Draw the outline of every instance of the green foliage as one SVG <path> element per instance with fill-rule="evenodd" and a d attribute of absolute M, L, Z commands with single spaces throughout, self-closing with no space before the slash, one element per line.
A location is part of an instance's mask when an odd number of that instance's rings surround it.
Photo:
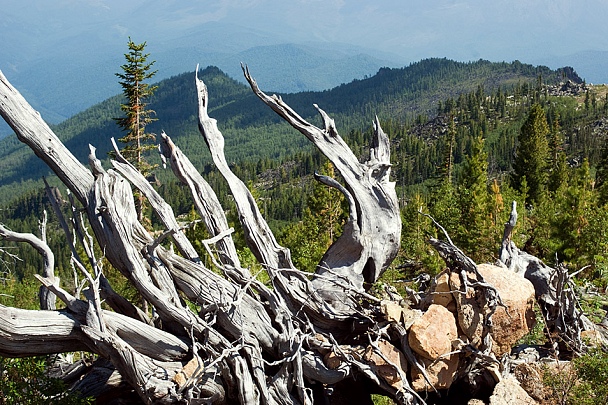
<path fill-rule="evenodd" d="M 409 126 L 419 115 L 433 118 L 438 100 L 448 100 L 443 104 L 446 111 L 460 110 L 454 115 L 457 121 L 468 115 L 484 118 L 487 126 L 491 117 L 482 114 L 487 106 L 510 119 L 519 113 L 510 113 L 506 90 L 517 89 L 517 108 L 522 109 L 526 104 L 521 102 L 529 90 L 523 91 L 524 84 L 537 78 L 540 72 L 547 82 L 555 83 L 562 79 L 564 72 L 518 63 L 493 63 L 483 60 L 467 63 L 456 62 L 445 59 L 427 59 L 400 69 L 381 69 L 376 76 L 342 85 L 331 90 L 281 95 L 306 119 L 318 124 L 318 114 L 311 104 L 316 103 L 327 111 L 335 120 L 341 133 L 365 133 L 376 113 L 384 122 L 390 117 L 396 127 Z M 262 158 L 287 159 L 302 152 L 311 150 L 309 144 L 256 98 L 246 86 L 227 76 L 215 67 L 209 67 L 198 73 L 208 86 L 211 97 L 209 110 L 226 136 L 226 155 L 228 162 L 240 163 L 246 160 L 256 162 Z M 203 139 L 197 131 L 196 95 L 191 71 L 162 81 L 149 101 L 149 108 L 155 111 L 160 121 L 150 122 L 147 128 L 152 133 L 165 130 L 186 153 L 196 166 L 202 168 L 211 160 Z M 111 149 L 109 139 L 123 136 L 111 118 L 121 115 L 120 105 L 125 103 L 125 97 L 120 94 L 78 114 L 53 128 L 60 138 L 77 157 L 86 163 L 88 144 L 96 145 L 99 157 Z M 8 203 L 14 194 L 8 191 L 49 173 L 49 169 L 13 136 L 0 140 L 0 204 Z M 434 173 L 433 146 L 416 143 L 412 140 L 412 145 L 423 149 L 421 156 L 408 149 L 405 156 L 394 154 L 397 172 L 401 172 L 401 162 L 408 161 L 407 173 L 396 175 L 401 184 L 413 184 L 422 181 Z M 491 97 L 491 104 L 478 98 L 497 88 L 503 88 L 499 95 Z M 473 96 L 462 99 L 458 107 L 459 96 L 473 91 Z M 469 104 L 474 107 L 470 115 L 461 109 Z M 568 79 L 581 80 L 571 72 L 565 72 Z M 357 150 L 363 145 L 358 139 L 353 145 Z M 100 139 L 98 134 L 104 134 L 105 139 Z M 455 164 L 459 158 L 455 152 Z"/>
<path fill-rule="evenodd" d="M 480 136 L 473 140 L 470 154 L 465 159 L 459 183 L 458 198 L 460 214 L 455 243 L 466 252 L 477 262 L 487 261 L 492 257 L 494 241 L 492 239 L 492 196 L 488 191 L 487 166 L 488 168 L 487 154 L 483 148 L 483 140 Z"/>
<path fill-rule="evenodd" d="M 546 324 L 543 317 L 542 312 L 538 304 L 534 304 L 534 313 L 536 321 L 529 333 L 516 342 L 515 346 L 522 345 L 536 345 L 541 346 L 547 344 L 547 338 L 545 332 L 545 328 Z"/>
<path fill-rule="evenodd" d="M 577 375 L 571 364 L 563 364 L 559 363 L 550 368 L 548 367 L 543 368 L 542 381 L 548 392 L 548 399 L 552 404 L 561 405 L 578 405 L 580 402 L 571 402 L 571 398 L 573 391 L 573 389 L 577 383 Z"/>
<path fill-rule="evenodd" d="M 126 102 L 120 105 L 120 109 L 125 115 L 119 118 L 115 118 L 116 122 L 127 134 L 118 140 L 126 145 L 121 149 L 121 154 L 146 176 L 150 173 L 153 168 L 144 157 L 145 152 L 156 148 L 156 146 L 147 142 L 155 139 L 154 134 L 146 133 L 146 126 L 157 119 L 151 116 L 155 112 L 147 108 L 149 99 L 157 88 L 145 82 L 157 73 L 151 69 L 155 61 L 148 63 L 149 54 L 144 53 L 146 42 L 137 45 L 129 38 L 128 44 L 129 52 L 124 55 L 127 62 L 120 67 L 124 71 L 115 75 L 121 79 L 119 82 L 123 90 L 123 95 Z"/>
<path fill-rule="evenodd" d="M 304 212 L 302 220 L 286 227 L 280 238 L 282 243 L 291 249 L 293 262 L 298 268 L 309 271 L 314 271 L 321 260 L 324 253 L 339 236 L 346 218 L 347 212 L 345 208 L 345 198 L 340 192 L 316 181 L 312 193 L 308 198 L 307 207 Z M 327 161 L 321 170 L 321 174 L 333 178 L 335 175 L 333 166 Z"/>
<path fill-rule="evenodd" d="M 31 276 L 20 281 L 16 280 L 11 276 L 7 276 L 2 280 L 0 282 L 0 305 L 10 306 L 25 309 L 40 309 L 38 294 L 40 283 Z"/>
<path fill-rule="evenodd" d="M 483 61 L 464 64 L 442 59 L 429 59 L 401 69 L 382 69 L 376 76 L 327 91 L 284 95 L 284 99 L 308 120 L 318 120 L 312 102 L 327 107 L 357 155 L 363 156 L 370 138 L 369 114 L 390 112 L 391 119 L 381 123 L 391 140 L 393 171 L 401 201 L 409 201 L 403 208 L 403 247 L 392 269 L 414 263 L 416 271 L 438 271 L 443 265 L 426 240 L 437 232 L 428 219 L 418 214 L 420 206 L 446 228 L 454 241 L 477 261 L 494 260 L 512 199 L 519 202 L 520 219 L 514 237 L 517 245 L 551 263 L 556 257 L 574 268 L 593 264 L 588 273 L 604 286 L 608 267 L 607 212 L 593 185 L 595 167 L 600 163 L 602 144 L 590 129 L 605 116 L 602 108 L 578 108 L 583 98 L 550 96 L 538 86 L 539 75 L 551 82 L 562 79 L 563 73 L 576 81 L 573 72 L 553 72 L 521 64 L 495 64 Z M 323 165 L 320 153 L 311 151 L 304 140 L 257 100 L 247 88 L 212 66 L 199 72 L 213 95 L 209 108 L 226 136 L 226 153 L 235 173 L 251 186 L 261 209 L 300 268 L 312 270 L 340 230 L 344 209 L 338 201 L 339 193 L 320 185 L 313 186 L 311 173 Z M 159 82 L 157 91 L 149 97 L 149 106 L 163 116 L 162 122 L 149 121 L 148 130 L 159 131 L 161 123 L 204 174 L 226 208 L 240 254 L 248 264 L 256 263 L 246 249 L 224 179 L 210 168 L 208 152 L 196 128 L 196 97 L 190 73 Z M 86 156 L 83 144 L 97 142 L 98 127 L 111 134 L 117 129 L 105 126 L 120 110 L 121 98 L 116 97 L 56 127 L 70 148 Z M 13 201 L 2 217 L 14 230 L 34 230 L 43 204 L 39 197 Z M 168 171 L 156 171 L 163 185 L 158 189 L 178 215 L 188 216 L 192 206 L 188 190 L 173 179 Z M 27 260 L 16 264 L 16 283 L 39 271 L 39 256 L 19 245 L 17 254 Z M 70 280 L 69 255 L 59 233 L 49 237 L 53 250 L 60 253 L 57 262 L 64 280 Z M 2 141 L 0 151 L 8 152 L 7 161 L 14 166 L 22 159 L 17 141 Z M 198 241 L 206 236 L 202 226 L 187 231 L 204 254 Z M 529 151 L 537 165 L 521 164 Z M 119 288 L 127 283 L 117 275 L 111 284 Z M 541 134 L 540 147 L 527 136 Z M 511 186 L 506 179 L 510 170 L 516 171 Z M 17 185 L 8 193 L 0 192 L 0 199 L 16 193 Z M 587 157 L 588 169 L 575 170 Z M 441 101 L 439 108 L 435 101 L 425 108 L 427 98 Z M 21 187 L 37 187 L 25 181 Z"/>
<path fill-rule="evenodd" d="M 513 167 L 514 171 L 513 177 L 516 187 L 521 190 L 521 181 L 525 175 L 530 190 L 530 203 L 538 203 L 541 199 L 547 187 L 548 175 L 548 170 L 549 146 L 547 137 L 549 134 L 549 129 L 544 110 L 540 104 L 534 104 L 530 110 L 528 117 L 522 126 L 518 140 L 517 153 Z"/>
<path fill-rule="evenodd" d="M 581 356 L 575 359 L 569 364 L 561 365 L 554 369 L 545 368 L 543 375 L 543 383 L 548 389 L 552 403 L 567 405 L 589 405 L 604 404 L 608 403 L 608 386 L 606 383 L 608 380 L 608 353 L 598 348 L 596 348 Z"/>
<path fill-rule="evenodd" d="M 574 365 L 580 383 L 574 387 L 572 395 L 572 404 L 604 404 L 608 403 L 608 365 L 608 354 L 600 349 L 595 349 L 581 357 L 574 360 Z"/>
<path fill-rule="evenodd" d="M 374 405 L 394 405 L 395 403 L 391 398 L 381 395 L 376 394 L 372 394 L 371 396 L 372 402 L 373 400 Z"/>
<path fill-rule="evenodd" d="M 92 404 L 92 399 L 82 398 L 75 393 L 69 392 L 61 380 L 49 377 L 47 373 L 47 363 L 45 358 L 37 357 L 18 359 L 9 359 L 0 357 L 0 404 L 40 405 L 45 404 L 63 404 L 67 405 Z"/>
<path fill-rule="evenodd" d="M 478 262 L 494 260 L 513 199 L 518 202 L 520 216 L 513 237 L 518 246 L 551 264 L 556 259 L 575 269 L 591 263 L 592 267 L 583 274 L 604 290 L 608 283 L 608 185 L 608 159 L 603 137 L 593 131 L 605 121 L 608 109 L 599 108 L 590 94 L 587 103 L 574 97 L 551 97 L 528 79 L 542 75 L 546 79 L 557 73 L 520 64 L 494 64 L 482 61 L 465 64 L 433 58 L 402 69 L 382 69 L 376 76 L 327 91 L 283 95 L 284 99 L 307 119 L 318 123 L 312 102 L 326 107 L 357 156 L 365 156 L 372 131 L 369 123 L 372 112 L 392 117 L 381 122 L 391 141 L 391 155 L 402 208 L 402 249 L 382 280 L 388 282 L 401 281 L 422 272 L 437 274 L 445 265 L 428 243 L 428 238 L 441 236 L 429 218 L 418 212 L 429 213 L 448 231 L 455 243 Z M 248 184 L 262 212 L 278 235 L 281 243 L 290 248 L 295 264 L 300 269 L 314 271 L 323 254 L 340 233 L 347 212 L 341 193 L 311 180 L 314 169 L 334 177 L 333 168 L 298 135 L 257 100 L 248 89 L 212 66 L 199 72 L 212 93 L 210 112 L 226 136 L 226 154 L 235 174 Z M 147 130 L 159 131 L 161 123 L 208 180 L 227 212 L 241 261 L 264 282 L 268 281 L 246 244 L 224 180 L 210 167 L 208 151 L 196 127 L 196 98 L 191 74 L 184 74 L 159 83 L 156 94 L 152 94 L 155 86 L 143 87 L 149 102 L 141 105 Z M 21 193 L 39 186 L 27 177 L 46 173 L 36 158 L 25 153 L 14 138 L 0 141 L 0 201 L 6 204 L 0 212 L 0 221 L 19 231 L 34 231 L 46 203 L 42 192 Z M 87 143 L 98 143 L 98 133 L 116 134 L 111 117 L 119 115 L 124 98 L 115 97 L 55 127 L 69 148 L 84 159 Z M 6 245 L 24 261 L 11 263 L 0 288 L 0 304 L 36 309 L 38 285 L 31 275 L 40 271 L 40 257 L 27 246 Z M 197 219 L 187 190 L 166 172 L 158 171 L 161 195 L 187 222 Z M 53 220 L 49 225 L 49 243 L 57 256 L 57 272 L 65 285 L 72 279 L 65 238 Z M 571 375 L 556 376 L 552 383 L 558 403 L 588 392 L 595 400 L 604 394 L 591 388 L 577 394 L 573 380 L 592 381 L 582 370 L 576 378 Z M 125 56 L 123 87 L 128 84 L 128 70 L 140 64 L 141 81 L 152 77 L 144 44 L 128 43 L 132 52 Z M 139 295 L 118 272 L 106 265 L 104 273 L 118 293 L 137 303 Z M 208 237 L 205 227 L 198 225 L 185 231 L 204 261 L 210 264 L 200 240 Z M 543 338 L 541 323 L 525 341 L 540 343 Z M 601 375 L 601 357 L 589 359 L 589 364 L 596 365 L 595 375 Z M 148 105 L 163 115 L 162 123 L 154 122 Z M 374 397 L 376 403 L 391 403 L 384 397 Z M 21 162 L 32 169 L 26 174 Z"/>
<path fill-rule="evenodd" d="M 402 210 L 402 222 L 403 224 L 401 249 L 395 261 L 394 266 L 405 268 L 409 276 L 413 276 L 421 272 L 428 272 L 434 275 L 438 273 L 442 270 L 443 263 L 434 249 L 429 245 L 428 240 L 431 237 L 436 237 L 436 230 L 432 222 L 428 217 L 421 214 L 422 213 L 428 214 L 428 209 L 422 198 L 419 194 L 415 194 L 407 203 L 407 204 Z"/>

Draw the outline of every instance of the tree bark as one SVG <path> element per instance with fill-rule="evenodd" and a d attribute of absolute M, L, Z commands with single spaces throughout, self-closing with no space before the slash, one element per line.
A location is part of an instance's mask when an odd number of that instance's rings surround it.
<path fill-rule="evenodd" d="M 255 93 L 318 147 L 330 159 L 344 179 L 345 185 L 327 177 L 319 180 L 343 192 L 350 204 L 350 216 L 343 235 L 329 248 L 313 277 L 294 268 L 288 249 L 278 244 L 245 184 L 232 173 L 225 160 L 223 136 L 207 113 L 209 98 L 205 84 L 196 77 L 199 105 L 199 126 L 219 170 L 229 183 L 249 246 L 270 277 L 273 286 L 264 285 L 240 264 L 224 212 L 211 188 L 168 136 L 162 135 L 161 150 L 177 177 L 190 189 L 194 203 L 212 237 L 206 243 L 214 265 L 222 275 L 205 267 L 175 219 L 174 213 L 137 170 L 117 153 L 112 169 L 104 170 L 92 146 L 88 157 L 90 170 L 79 162 L 0 72 L 0 113 L 22 140 L 51 168 L 81 204 L 98 247 L 110 264 L 122 273 L 159 316 L 153 325 L 147 314 L 113 292 L 75 211 L 71 221 L 63 219 L 60 208 L 54 208 L 70 241 L 73 233 L 85 248 L 86 258 L 75 257 L 74 263 L 89 282 L 81 297 L 70 295 L 52 280 L 53 262 L 44 242 L 35 241 L 49 268 L 38 280 L 64 303 L 65 310 L 40 312 L 0 307 L 1 318 L 9 321 L 0 323 L 0 355 L 16 357 L 84 350 L 105 358 L 119 375 L 107 388 L 128 384 L 144 403 L 187 403 L 306 404 L 314 402 L 311 386 L 350 386 L 343 382 L 354 377 L 365 378 L 402 404 L 418 401 L 390 386 L 364 362 L 345 356 L 339 369 L 328 368 L 323 359 L 328 350 L 364 342 L 378 312 L 378 300 L 365 294 L 365 283 L 374 283 L 394 258 L 400 243 L 400 215 L 393 182 L 389 181 L 390 167 L 389 143 L 376 118 L 374 139 L 368 161 L 362 164 L 338 135 L 332 120 L 320 109 L 326 128 L 317 128 L 303 120 L 280 99 L 264 95 L 245 68 L 245 75 Z M 147 198 L 166 230 L 155 239 L 138 220 L 130 182 Z M 72 368 L 86 374 L 76 388 L 88 381 L 98 388 L 101 366 Z M 181 254 L 175 254 L 160 243 L 170 236 Z M 102 309 L 101 299 L 105 298 L 115 312 Z M 12 233 L 3 232 L 5 238 L 15 237 Z M 79 251 L 69 242 L 74 256 Z"/>
<path fill-rule="evenodd" d="M 575 287 L 567 269 L 561 265 L 556 268 L 550 267 L 536 257 L 519 249 L 511 239 L 512 232 L 516 224 L 517 218 L 517 204 L 513 200 L 510 218 L 506 224 L 499 254 L 500 261 L 510 270 L 523 276 L 533 284 L 537 301 L 541 309 L 546 325 L 549 337 L 564 356 L 583 353 L 586 349 L 585 345 L 581 337 L 581 333 L 586 330 L 597 330 L 604 341 L 608 345 L 608 335 L 603 327 L 595 325 L 582 313 L 575 291 Z"/>

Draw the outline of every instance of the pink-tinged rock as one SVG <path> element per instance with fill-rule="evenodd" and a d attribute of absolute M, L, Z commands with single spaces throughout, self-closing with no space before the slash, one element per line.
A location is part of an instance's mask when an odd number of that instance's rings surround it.
<path fill-rule="evenodd" d="M 435 361 L 423 358 L 419 358 L 419 361 L 425 368 L 431 384 L 437 389 L 446 389 L 450 387 L 457 374 L 460 358 L 458 354 L 453 354 L 447 357 L 439 359 Z M 429 384 L 420 371 L 415 367 L 411 367 L 412 388 L 416 391 L 431 391 L 434 389 Z"/>
<path fill-rule="evenodd" d="M 513 376 L 509 376 L 498 383 L 495 387 L 492 395 L 490 398 L 490 405 L 533 405 L 537 403 L 520 385 L 517 379 Z"/>
<path fill-rule="evenodd" d="M 453 303 L 454 299 L 452 295 L 449 280 L 449 271 L 444 271 L 437 276 L 435 281 L 433 290 L 430 296 L 431 303 L 443 306 L 449 308 L 450 304 Z"/>
<path fill-rule="evenodd" d="M 388 321 L 402 324 L 405 328 L 407 330 L 415 320 L 422 316 L 422 311 L 417 309 L 413 309 L 408 306 L 403 307 L 395 301 L 383 300 L 381 303 L 381 310 L 385 315 Z"/>
<path fill-rule="evenodd" d="M 491 318 L 493 326 L 491 336 L 493 341 L 492 352 L 497 356 L 510 352 L 514 343 L 527 334 L 536 321 L 533 309 L 535 292 L 532 284 L 521 276 L 502 268 L 488 264 L 478 265 L 478 270 L 486 282 L 495 288 L 507 308 L 499 307 Z M 466 294 L 454 294 L 458 309 L 458 325 L 465 336 L 469 339 L 469 343 L 476 347 L 481 347 L 483 333 L 483 320 L 488 311 L 488 307 L 480 307 L 486 301 L 479 295 L 484 293 L 480 288 L 475 289 L 469 287 Z M 450 279 L 453 289 L 462 290 L 460 279 L 454 274 Z"/>
<path fill-rule="evenodd" d="M 403 387 L 403 378 L 406 378 L 408 370 L 408 363 L 403 353 L 390 343 L 381 339 L 377 344 L 382 356 L 370 345 L 366 350 L 363 359 L 390 385 L 398 390 Z"/>
<path fill-rule="evenodd" d="M 408 337 L 409 344 L 413 351 L 419 355 L 428 359 L 433 360 L 444 354 L 448 353 L 452 351 L 452 341 L 458 337 L 455 316 L 443 306 L 432 304 L 424 314 L 413 323 L 409 330 Z"/>
<path fill-rule="evenodd" d="M 504 307 L 499 307 L 492 317 L 493 327 L 491 335 L 493 339 L 492 351 L 497 357 L 509 352 L 514 344 L 528 333 L 535 323 L 534 305 L 535 301 L 535 291 L 531 282 L 519 275 L 493 265 L 486 264 L 477 266 L 479 271 L 486 281 L 497 289 L 502 301 L 507 306 L 508 314 Z"/>

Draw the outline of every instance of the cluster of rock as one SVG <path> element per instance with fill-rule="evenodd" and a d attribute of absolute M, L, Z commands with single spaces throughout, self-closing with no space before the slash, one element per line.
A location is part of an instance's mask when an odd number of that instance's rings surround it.
<path fill-rule="evenodd" d="M 569 80 L 565 82 L 558 85 L 552 86 L 547 86 L 547 91 L 549 95 L 554 96 L 577 96 L 584 93 L 588 91 L 588 86 L 584 83 L 577 83 Z"/>
<path fill-rule="evenodd" d="M 449 389 L 472 356 L 480 351 L 484 340 L 483 322 L 487 317 L 488 308 L 478 290 L 469 285 L 464 289 L 460 274 L 446 270 L 437 276 L 424 299 L 414 308 L 404 302 L 386 300 L 381 303 L 388 322 L 398 323 L 406 330 L 407 344 L 395 345 L 387 340 L 380 340 L 373 345 L 350 352 L 353 357 L 368 364 L 390 385 L 401 390 L 405 378 L 413 390 L 420 392 Z M 535 293 L 533 285 L 521 276 L 506 269 L 492 265 L 479 265 L 478 270 L 485 282 L 496 289 L 503 303 L 491 316 L 492 326 L 490 334 L 491 348 L 489 355 L 498 358 L 509 352 L 516 341 L 526 335 L 536 321 L 533 309 Z M 325 361 L 329 368 L 339 368 L 341 355 L 331 352 L 326 355 Z M 497 361 L 492 374 L 496 384 L 502 380 Z"/>
<path fill-rule="evenodd" d="M 414 126 L 409 131 L 410 134 L 415 136 L 418 138 L 423 139 L 428 141 L 432 140 L 436 140 L 447 134 L 449 129 L 450 121 L 450 117 L 447 115 L 441 114 L 429 120 L 426 123 Z"/>
<path fill-rule="evenodd" d="M 461 349 L 465 346 L 475 349 L 481 349 L 483 342 L 483 321 L 488 309 L 478 295 L 478 290 L 468 287 L 465 294 L 459 273 L 445 271 L 438 276 L 428 296 L 429 306 L 426 312 L 413 323 L 409 331 L 409 343 L 415 354 L 425 365 L 429 365 L 426 371 L 436 389 L 449 388 L 454 379 L 464 357 Z M 533 285 L 526 279 L 503 268 L 491 265 L 479 265 L 478 270 L 485 281 L 496 289 L 505 307 L 499 307 L 491 318 L 493 326 L 490 333 L 492 343 L 491 351 L 497 358 L 510 351 L 515 342 L 527 334 L 536 320 L 533 309 L 535 292 Z M 415 372 L 412 376 L 413 387 L 417 390 L 427 390 L 431 387 Z"/>

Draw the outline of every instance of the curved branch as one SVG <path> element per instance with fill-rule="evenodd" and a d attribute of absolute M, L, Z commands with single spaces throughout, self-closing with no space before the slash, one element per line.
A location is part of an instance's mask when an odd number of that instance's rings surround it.
<path fill-rule="evenodd" d="M 180 252 L 187 258 L 196 262 L 200 261 L 197 252 L 181 230 L 176 219 L 172 208 L 167 204 L 146 179 L 135 167 L 122 156 L 115 142 L 114 138 L 111 139 L 117 159 L 112 161 L 112 165 L 116 169 L 138 189 L 144 194 L 159 217 L 167 229 L 172 230 L 172 236 Z"/>
<path fill-rule="evenodd" d="M 196 83 L 199 105 L 199 128 L 210 150 L 214 163 L 227 181 L 234 197 L 239 216 L 249 247 L 260 263 L 268 268 L 294 268 L 289 250 L 279 245 L 270 228 L 262 216 L 253 197 L 247 187 L 230 169 L 224 155 L 224 138 L 217 126 L 216 120 L 209 117 L 207 110 L 208 102 L 208 89 L 202 80 L 198 79 L 198 66 L 197 68 Z"/>
<path fill-rule="evenodd" d="M 8 81 L 0 70 L 0 114 L 15 132 L 19 140 L 29 146 L 39 158 L 45 162 L 57 175 L 64 184 L 74 193 L 81 203 L 85 203 L 87 194 L 93 183 L 93 176 L 73 155 L 62 143 L 59 139 L 42 119 L 39 113 L 32 108 L 22 96 Z"/>
<path fill-rule="evenodd" d="M 602 332 L 604 328 L 598 327 L 588 320 L 579 308 L 579 304 L 574 292 L 573 283 L 567 269 L 562 266 L 552 268 L 536 257 L 519 249 L 512 240 L 512 232 L 516 224 L 517 218 L 516 202 L 513 202 L 510 218 L 505 227 L 500 252 L 500 260 L 509 270 L 519 274 L 530 281 L 534 287 L 536 297 L 544 317 L 549 334 L 559 339 L 563 350 L 567 352 L 583 352 L 585 348 L 581 338 L 581 331 L 586 330 L 596 330 L 600 332 L 605 344 L 608 340 Z"/>
<path fill-rule="evenodd" d="M 228 222 L 224 212 L 214 191 L 196 169 L 189 160 L 173 142 L 169 136 L 163 131 L 161 135 L 160 151 L 165 160 L 169 160 L 172 169 L 177 178 L 189 188 L 196 208 L 211 235 L 214 236 L 223 234 L 229 229 Z M 232 265 L 236 268 L 240 268 L 240 262 L 231 236 L 225 236 L 216 243 L 221 253 L 220 259 L 223 263 Z"/>
<path fill-rule="evenodd" d="M 11 231 L 1 224 L 0 225 L 0 237 L 1 237 L 8 241 L 21 242 L 27 243 L 35 249 L 43 258 L 43 267 L 42 272 L 45 277 L 51 280 L 55 284 L 59 284 L 59 279 L 54 276 L 54 254 L 46 243 L 34 235 L 29 233 L 20 233 Z M 46 287 L 41 287 L 39 292 L 40 308 L 46 310 L 55 310 L 55 298 L 54 294 L 50 293 Z"/>
<path fill-rule="evenodd" d="M 230 170 L 224 155 L 224 138 L 217 126 L 216 120 L 209 117 L 207 110 L 209 97 L 207 87 L 196 75 L 196 82 L 199 105 L 199 128 L 210 150 L 214 162 L 228 183 L 234 197 L 242 227 L 249 246 L 258 260 L 266 269 L 280 298 L 285 300 L 287 305 L 293 314 L 304 311 L 314 324 L 322 330 L 340 330 L 336 322 L 345 321 L 352 322 L 357 318 L 357 324 L 367 323 L 366 319 L 353 312 L 351 293 L 353 289 L 361 290 L 360 286 L 353 287 L 348 283 L 348 288 L 333 288 L 334 285 L 343 285 L 345 276 L 341 275 L 319 278 L 320 285 L 316 286 L 303 274 L 296 270 L 291 260 L 289 249 L 279 245 L 267 223 L 262 216 L 253 197 L 243 182 Z M 340 296 L 327 297 L 333 293 L 322 295 L 325 289 L 342 292 Z"/>
<path fill-rule="evenodd" d="M 352 226 L 346 227 L 343 233 L 327 251 L 317 269 L 318 274 L 335 273 L 347 276 L 355 287 L 362 291 L 364 282 L 374 283 L 396 256 L 400 246 L 401 228 L 401 220 L 394 182 L 390 182 L 390 151 L 388 138 L 381 128 L 376 116 L 374 123 L 374 132 L 369 159 L 362 164 L 339 135 L 334 122 L 322 109 L 315 105 L 324 122 L 324 129 L 318 128 L 301 117 L 278 96 L 269 96 L 261 91 L 246 66 L 243 66 L 244 75 L 254 93 L 268 106 L 313 143 L 331 162 L 344 179 L 346 186 L 355 202 L 355 210 L 351 209 L 351 215 L 356 214 L 356 220 L 351 221 Z M 328 287 L 316 279 L 313 286 L 321 290 Z M 329 287 L 328 296 L 339 293 L 335 288 Z"/>

